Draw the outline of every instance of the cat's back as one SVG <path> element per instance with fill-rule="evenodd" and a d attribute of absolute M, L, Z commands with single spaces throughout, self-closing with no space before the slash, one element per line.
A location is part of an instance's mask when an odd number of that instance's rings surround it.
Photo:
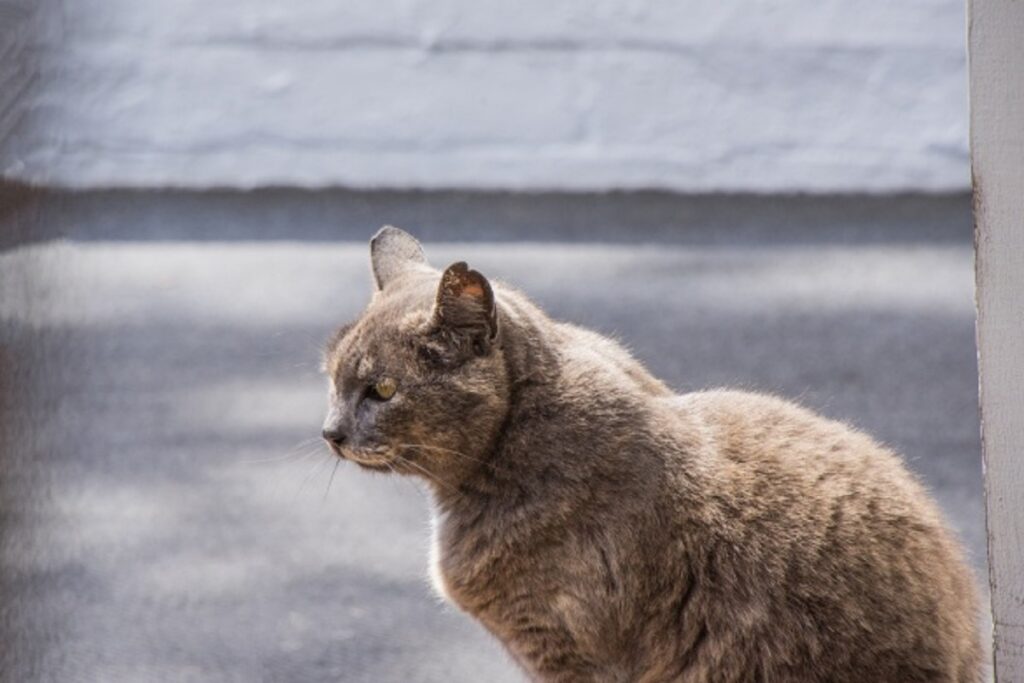
<path fill-rule="evenodd" d="M 678 501 L 682 515 L 699 518 L 709 532 L 705 547 L 716 549 L 701 558 L 708 588 L 724 608 L 709 614 L 723 616 L 722 631 L 735 633 L 735 613 L 744 613 L 751 642 L 804 643 L 801 650 L 783 654 L 775 670 L 779 679 L 786 681 L 787 661 L 818 660 L 818 666 L 844 671 L 852 677 L 833 680 L 858 680 L 856 670 L 887 674 L 878 680 L 979 681 L 980 653 L 976 633 L 977 608 L 973 580 L 958 544 L 946 527 L 936 505 L 895 454 L 861 432 L 774 396 L 718 389 L 658 400 L 700 436 L 700 453 L 681 458 L 674 466 L 701 472 L 704 494 L 695 506 L 691 486 Z M 806 644 L 816 645 L 821 651 L 808 650 Z"/>
<path fill-rule="evenodd" d="M 863 482 L 874 479 L 912 489 L 923 496 L 923 492 L 897 456 L 869 436 L 841 422 L 824 417 L 793 402 L 768 394 L 726 389 L 715 389 L 674 396 L 664 402 L 672 410 L 684 414 L 699 425 L 706 443 L 717 462 L 727 471 L 738 474 L 749 470 L 768 475 L 774 472 L 787 474 L 779 484 L 792 483 L 811 477 L 817 485 L 837 478 Z"/>

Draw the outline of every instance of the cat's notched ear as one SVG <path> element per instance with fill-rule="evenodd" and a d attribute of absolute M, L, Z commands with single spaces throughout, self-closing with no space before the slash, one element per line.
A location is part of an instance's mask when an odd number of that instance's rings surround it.
<path fill-rule="evenodd" d="M 435 315 L 439 323 L 456 332 L 470 335 L 476 350 L 481 353 L 486 350 L 497 334 L 498 324 L 495 301 L 492 289 L 487 279 L 477 271 L 471 270 L 465 262 L 457 262 L 448 267 L 442 275 L 436 298 Z"/>
<path fill-rule="evenodd" d="M 427 264 L 427 259 L 419 242 L 407 232 L 392 226 L 383 226 L 370 241 L 372 271 L 377 289 L 382 289 L 397 276 L 414 267 Z"/>

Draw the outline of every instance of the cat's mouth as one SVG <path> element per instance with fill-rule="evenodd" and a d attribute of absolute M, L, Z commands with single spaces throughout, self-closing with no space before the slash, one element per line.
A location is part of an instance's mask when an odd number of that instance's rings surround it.
<path fill-rule="evenodd" d="M 331 444 L 331 450 L 340 458 L 351 461 L 364 468 L 376 471 L 387 471 L 391 469 L 391 465 L 395 458 L 390 454 L 390 449 L 378 447 L 361 449 L 345 448 L 338 447 Z"/>

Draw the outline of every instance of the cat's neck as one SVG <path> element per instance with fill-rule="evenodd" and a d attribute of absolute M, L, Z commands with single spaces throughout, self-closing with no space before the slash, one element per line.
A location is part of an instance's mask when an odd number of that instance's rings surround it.
<path fill-rule="evenodd" d="M 508 413 L 488 452 L 481 456 L 482 465 L 467 475 L 456 487 L 434 487 L 441 511 L 459 511 L 468 518 L 484 510 L 532 510 L 534 515 L 562 515 L 599 502 L 591 499 L 595 479 L 618 482 L 623 490 L 640 495 L 660 478 L 662 467 L 657 439 L 651 428 L 651 395 L 647 387 L 635 384 L 598 354 L 587 355 L 571 345 L 579 341 L 567 337 L 565 328 L 528 310 L 517 310 L 515 324 L 507 326 L 501 342 L 508 372 L 510 391 Z"/>
<path fill-rule="evenodd" d="M 551 323 L 543 313 L 529 305 L 506 302 L 500 313 L 502 327 L 498 344 L 504 360 L 508 382 L 508 408 L 503 420 L 486 449 L 472 456 L 481 466 L 466 472 L 461 480 L 443 485 L 432 481 L 436 500 L 441 511 L 505 498 L 521 472 L 518 454 L 521 450 L 530 448 L 532 439 L 522 440 L 523 426 L 537 419 L 548 404 L 558 402 L 552 392 L 558 383 L 558 356 L 555 342 L 549 334 Z M 510 443 L 518 439 L 522 441 L 515 447 Z M 509 453 L 514 456 L 510 462 Z"/>

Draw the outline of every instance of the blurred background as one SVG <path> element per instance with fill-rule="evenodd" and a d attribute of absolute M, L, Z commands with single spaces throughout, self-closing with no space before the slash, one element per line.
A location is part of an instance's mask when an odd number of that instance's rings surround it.
<path fill-rule="evenodd" d="M 615 336 L 680 392 L 721 384 L 775 392 L 869 431 L 904 454 L 962 536 L 984 586 L 985 539 L 978 435 L 963 5 L 952 0 L 749 0 L 536 2 L 179 0 L 0 0 L 0 640 L 0 678 L 6 681 L 519 681 L 521 675 L 484 631 L 433 596 L 425 579 L 429 499 L 423 486 L 334 464 L 316 439 L 324 410 L 318 348 L 334 326 L 358 314 L 370 293 L 366 241 L 381 224 L 394 223 L 421 237 L 436 267 L 458 259 L 519 286 L 554 314 Z"/>

